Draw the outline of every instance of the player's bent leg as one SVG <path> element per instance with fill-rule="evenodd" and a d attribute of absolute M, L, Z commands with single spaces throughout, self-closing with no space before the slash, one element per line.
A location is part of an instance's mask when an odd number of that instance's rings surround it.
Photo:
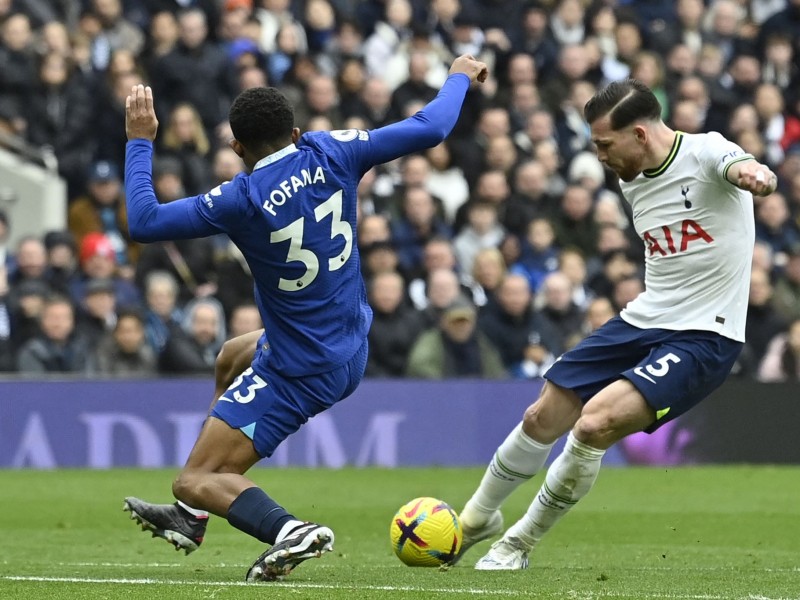
<path fill-rule="evenodd" d="M 173 493 L 177 499 L 191 506 L 205 510 L 222 517 L 227 517 L 230 505 L 245 490 L 256 485 L 243 475 L 254 464 L 261 458 L 256 451 L 251 440 L 240 430 L 232 428 L 225 422 L 213 416 L 207 419 L 184 467 L 173 482 Z"/>
<path fill-rule="evenodd" d="M 497 536 L 503 529 L 503 520 L 499 509 L 507 497 L 520 485 L 534 476 L 543 466 L 555 441 L 573 426 L 580 414 L 581 400 L 572 392 L 547 381 L 538 400 L 525 411 L 522 423 L 517 426 L 500 446 L 493 457 L 478 488 L 461 513 L 463 536 L 461 549 L 452 562 L 458 562 L 471 547 L 479 542 Z"/>
<path fill-rule="evenodd" d="M 508 530 L 505 534 L 475 566 L 480 570 L 512 570 L 526 567 L 528 554 L 551 528 L 591 489 L 598 475 L 603 455 L 614 442 L 630 433 L 643 430 L 655 420 L 655 412 L 646 403 L 636 388 L 628 380 L 619 380 L 602 389 L 585 406 L 568 437 L 564 450 L 548 469 L 543 485 L 524 516 Z"/>
<path fill-rule="evenodd" d="M 620 379 L 606 387 L 587 402 L 573 429 L 573 434 L 577 440 L 593 448 L 606 450 L 618 441 L 630 434 L 642 431 L 656 421 L 656 411 L 648 405 L 640 391 L 628 379 Z"/>

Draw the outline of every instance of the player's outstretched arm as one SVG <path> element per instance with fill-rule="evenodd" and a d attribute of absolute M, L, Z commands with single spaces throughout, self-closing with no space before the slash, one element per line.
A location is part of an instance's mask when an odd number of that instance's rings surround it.
<path fill-rule="evenodd" d="M 748 191 L 757 196 L 766 196 L 773 193 L 777 188 L 778 181 L 777 175 L 773 172 L 765 165 L 760 163 L 754 159 L 750 160 L 745 160 L 732 164 L 726 173 L 727 179 L 742 190 Z"/>
<path fill-rule="evenodd" d="M 369 152 L 365 154 L 370 164 L 365 167 L 384 163 L 414 152 L 418 152 L 436 145 L 448 136 L 458 119 L 466 92 L 472 83 L 485 81 L 488 75 L 488 69 L 486 64 L 469 55 L 462 55 L 455 59 L 451 66 L 448 78 L 435 98 L 416 114 L 404 120 L 370 132 L 371 142 Z"/>
<path fill-rule="evenodd" d="M 130 236 L 136 241 L 147 242 L 208 236 L 218 231 L 196 214 L 197 197 L 188 198 L 161 205 L 156 198 L 152 181 L 152 163 L 153 141 L 156 137 L 158 122 L 154 108 L 153 92 L 149 86 L 139 85 L 133 87 L 126 101 L 126 114 L 125 123 L 128 140 L 126 147 L 124 184 Z"/>

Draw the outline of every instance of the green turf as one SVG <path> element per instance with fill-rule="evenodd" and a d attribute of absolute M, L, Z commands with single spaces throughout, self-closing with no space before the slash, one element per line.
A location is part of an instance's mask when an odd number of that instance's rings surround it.
<path fill-rule="evenodd" d="M 188 557 L 140 532 L 121 510 L 124 495 L 138 495 L 154 501 L 168 501 L 172 471 L 117 470 L 102 472 L 74 471 L 30 472 L 0 471 L 0 599 L 213 599 L 316 598 L 337 600 L 382 599 L 533 598 L 547 600 L 616 599 L 757 600 L 800 599 L 800 468 L 733 467 L 729 468 L 604 469 L 594 490 L 558 525 L 532 556 L 530 570 L 490 574 L 470 568 L 490 543 L 479 544 L 458 566 L 448 571 L 404 567 L 392 554 L 388 540 L 388 524 L 397 507 L 419 494 L 437 496 L 460 508 L 482 473 L 482 469 L 354 470 L 256 470 L 253 477 L 298 516 L 330 525 L 337 532 L 335 551 L 319 560 L 307 561 L 280 584 L 244 584 L 244 572 L 264 547 L 219 519 L 212 519 L 203 548 Z M 541 481 L 539 477 L 516 492 L 504 508 L 507 524 L 521 514 Z"/>

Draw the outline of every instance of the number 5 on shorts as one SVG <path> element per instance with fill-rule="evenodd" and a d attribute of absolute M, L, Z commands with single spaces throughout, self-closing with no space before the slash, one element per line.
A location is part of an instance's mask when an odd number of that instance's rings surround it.
<path fill-rule="evenodd" d="M 670 363 L 677 363 L 681 362 L 680 358 L 673 353 L 669 353 L 655 361 L 657 366 L 650 364 L 645 366 L 643 370 L 642 366 L 634 368 L 634 373 L 639 376 L 654 384 L 658 383 L 653 377 L 661 378 L 668 373 L 670 368 Z M 646 370 L 649 375 L 644 372 Z"/>

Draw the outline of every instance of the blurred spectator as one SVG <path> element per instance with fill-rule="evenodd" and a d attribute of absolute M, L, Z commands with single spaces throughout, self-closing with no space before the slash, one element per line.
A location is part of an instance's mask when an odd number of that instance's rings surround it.
<path fill-rule="evenodd" d="M 135 279 L 139 288 L 143 287 L 147 274 L 155 270 L 165 271 L 173 275 L 179 284 L 178 302 L 183 304 L 194 298 L 201 298 L 213 295 L 218 291 L 216 267 L 214 259 L 214 245 L 210 238 L 198 238 L 146 244 L 137 262 Z"/>
<path fill-rule="evenodd" d="M 59 174 L 68 181 L 68 197 L 73 197 L 83 189 L 85 172 L 91 162 L 92 137 L 86 134 L 92 120 L 92 107 L 91 96 L 83 81 L 73 75 L 67 58 L 57 53 L 51 53 L 41 57 L 38 68 L 37 90 L 27 102 L 23 110 L 27 121 L 27 138 L 32 144 L 52 147 L 58 161 Z"/>
<path fill-rule="evenodd" d="M 76 328 L 73 305 L 67 298 L 60 296 L 48 297 L 44 303 L 40 318 L 40 332 L 21 347 L 18 354 L 18 369 L 21 374 L 39 375 L 49 373 L 82 373 L 86 370 L 89 354 L 89 347 L 86 340 Z"/>
<path fill-rule="evenodd" d="M 517 165 L 514 176 L 514 191 L 507 201 L 504 224 L 509 231 L 520 236 L 525 236 L 530 222 L 537 217 L 549 217 L 554 208 L 555 201 L 547 192 L 547 173 L 543 165 L 535 160 L 527 160 Z"/>
<path fill-rule="evenodd" d="M 389 123 L 393 118 L 391 111 L 391 91 L 383 79 L 378 77 L 370 77 L 365 81 L 359 97 L 359 101 L 352 116 L 357 116 L 363 118 L 369 128 L 377 128 Z M 412 115 L 404 113 L 401 118 Z M 411 103 L 403 107 L 407 110 Z M 418 111 L 414 109 L 411 114 Z"/>
<path fill-rule="evenodd" d="M 773 296 L 773 304 L 776 310 L 785 318 L 791 320 L 800 319 L 800 246 L 794 246 L 789 251 L 787 255 L 787 261 L 781 277 L 775 282 Z"/>
<path fill-rule="evenodd" d="M 173 328 L 165 346 L 159 356 L 159 371 L 164 374 L 178 374 L 213 375 L 216 357 L 226 337 L 224 315 L 221 305 L 212 298 L 199 298 L 190 302 L 186 308 L 184 318 L 180 328 Z"/>
<path fill-rule="evenodd" d="M 112 331 L 105 335 L 95 347 L 89 367 L 89 372 L 93 374 L 120 377 L 155 377 L 157 373 L 157 358 L 153 349 L 147 344 L 142 316 L 137 310 L 121 310 Z"/>
<path fill-rule="evenodd" d="M 773 298 L 773 290 L 768 273 L 755 267 L 751 274 L 749 299 L 745 332 L 746 346 L 750 349 L 754 363 L 758 365 L 763 359 L 770 341 L 777 335 L 786 330 L 787 320 L 775 310 L 772 304 Z"/>
<path fill-rule="evenodd" d="M 515 51 L 525 52 L 533 56 L 540 81 L 552 75 L 556 65 L 559 47 L 549 26 L 549 13 L 544 2 L 528 2 L 522 7 L 521 26 L 521 34 L 514 44 Z"/>
<path fill-rule="evenodd" d="M 197 195 L 207 192 L 212 186 L 212 180 L 209 174 L 209 160 L 210 144 L 198 112 L 190 103 L 180 102 L 173 107 L 167 118 L 163 133 L 160 137 L 159 156 L 172 156 L 178 159 L 181 167 L 182 181 L 186 190 L 186 195 Z"/>
<path fill-rule="evenodd" d="M 175 13 L 169 10 L 160 10 L 153 13 L 149 21 L 148 34 L 146 41 L 146 45 L 142 54 L 142 60 L 148 71 L 152 68 L 153 64 L 173 50 L 179 39 L 179 31 L 178 22 Z"/>
<path fill-rule="evenodd" d="M 509 370 L 524 360 L 525 349 L 529 343 L 531 334 L 535 333 L 534 314 L 531 291 L 527 280 L 523 275 L 508 274 L 501 283 L 497 292 L 496 302 L 481 309 L 478 321 L 478 327 L 496 347 L 500 354 L 504 367 Z"/>
<path fill-rule="evenodd" d="M 524 275 L 528 280 L 531 291 L 535 293 L 539 290 L 542 282 L 547 275 L 558 268 L 558 248 L 555 242 L 555 234 L 551 221 L 540 216 L 530 221 L 527 228 L 527 234 L 522 244 L 521 254 L 518 261 L 511 264 L 509 268 L 510 272 Z"/>
<path fill-rule="evenodd" d="M 116 303 L 113 281 L 99 278 L 90 280 L 85 287 L 84 296 L 78 308 L 77 321 L 91 348 L 95 347 L 99 341 L 113 330 L 117 322 Z"/>
<path fill-rule="evenodd" d="M 109 238 L 101 233 L 93 232 L 85 235 L 79 249 L 80 273 L 70 282 L 70 296 L 76 304 L 80 304 L 84 296 L 87 285 L 94 279 L 104 279 L 111 280 L 113 284 L 117 307 L 130 307 L 139 306 L 141 302 L 141 294 L 138 288 L 128 280 L 122 277 L 117 273 L 115 248 Z"/>
<path fill-rule="evenodd" d="M 39 325 L 45 302 L 52 292 L 47 284 L 41 280 L 28 280 L 20 283 L 16 288 L 13 295 L 7 295 L 5 303 L 10 319 L 10 329 L 12 349 L 15 353 L 27 342 L 39 333 Z"/>
<path fill-rule="evenodd" d="M 451 146 L 455 163 L 461 168 L 471 188 L 475 185 L 478 177 L 484 170 L 485 164 L 484 159 L 489 140 L 496 137 L 509 135 L 511 131 L 509 114 L 506 109 L 499 107 L 488 107 L 481 112 L 472 137 Z"/>
<path fill-rule="evenodd" d="M 93 233 L 104 234 L 112 245 L 120 273 L 127 278 L 133 278 L 133 268 L 141 250 L 141 245 L 131 240 L 129 235 L 127 217 L 122 180 L 118 167 L 112 162 L 103 160 L 93 164 L 88 174 L 87 193 L 75 199 L 68 206 L 68 226 L 79 248 L 88 234 Z"/>
<path fill-rule="evenodd" d="M 600 269 L 593 272 L 589 277 L 589 287 L 595 295 L 611 298 L 616 283 L 624 278 L 636 275 L 638 270 L 638 265 L 632 258 L 627 250 L 623 248 L 612 248 L 600 254 Z M 626 240 L 619 229 L 612 227 L 605 227 L 610 232 L 616 231 L 617 241 L 624 244 Z"/>
<path fill-rule="evenodd" d="M 316 116 L 323 116 L 328 118 L 335 128 L 340 128 L 342 121 L 342 116 L 338 108 L 338 98 L 335 81 L 331 77 L 324 75 L 315 75 L 309 82 L 305 92 L 304 101 L 295 106 L 295 122 L 302 130 L 306 129 L 309 119 Z"/>
<path fill-rule="evenodd" d="M 468 284 L 476 305 L 481 309 L 495 303 L 498 290 L 508 271 L 502 254 L 498 248 L 494 247 L 479 250 L 475 257 L 471 274 Z"/>
<path fill-rule="evenodd" d="M 340 70 L 336 78 L 339 97 L 339 105 L 340 113 L 346 118 L 357 114 L 361 106 L 361 96 L 367 77 L 366 69 L 362 57 L 346 59 Z M 335 77 L 326 73 L 325 76 L 333 78 Z"/>
<path fill-rule="evenodd" d="M 427 293 L 428 277 L 434 270 L 445 269 L 455 272 L 460 282 L 461 277 L 453 243 L 448 239 L 441 237 L 434 237 L 427 241 L 423 249 L 423 259 L 422 268 L 408 282 L 408 296 L 417 309 L 422 310 L 428 305 Z"/>
<path fill-rule="evenodd" d="M 227 338 L 231 339 L 250 332 L 258 330 L 263 328 L 261 316 L 256 305 L 252 301 L 237 305 L 232 309 L 230 317 L 228 321 Z"/>
<path fill-rule="evenodd" d="M 150 72 L 154 95 L 158 100 L 157 111 L 163 115 L 169 114 L 176 105 L 182 102 L 191 103 L 199 114 L 207 131 L 211 130 L 223 121 L 225 113 L 222 107 L 229 104 L 235 92 L 235 72 L 230 68 L 224 52 L 208 40 L 208 26 L 206 13 L 197 8 L 187 8 L 178 14 L 179 30 L 179 41 L 172 50 L 154 62 Z"/>
<path fill-rule="evenodd" d="M 369 334 L 369 355 L 366 370 L 367 377 L 402 377 L 405 372 L 410 349 L 424 328 L 422 316 L 407 303 L 404 282 L 398 273 L 384 272 L 376 275 L 369 284 L 369 301 L 373 311 L 373 320 Z"/>
<path fill-rule="evenodd" d="M 412 33 L 411 26 L 413 14 L 411 3 L 407 0 L 386 0 L 385 5 L 385 11 L 380 20 L 375 23 L 373 32 L 366 39 L 363 46 L 368 71 L 371 76 L 379 76 L 394 52 L 403 42 L 411 37 Z"/>
<path fill-rule="evenodd" d="M 586 311 L 581 333 L 583 337 L 587 336 L 603 325 L 617 314 L 611 302 L 608 298 L 601 297 L 592 299 L 588 304 Z"/>
<path fill-rule="evenodd" d="M 173 329 L 179 327 L 183 317 L 181 307 L 177 305 L 178 287 L 176 280 L 170 273 L 163 271 L 152 271 L 146 276 L 144 285 L 145 307 L 144 317 L 146 342 L 159 354 L 166 344 Z"/>
<path fill-rule="evenodd" d="M 399 273 L 399 256 L 394 246 L 391 241 L 376 241 L 365 247 L 361 250 L 362 270 L 363 277 L 367 283 L 375 276 L 380 273 L 389 272 L 394 272 Z"/>
<path fill-rule="evenodd" d="M 763 83 L 756 88 L 753 102 L 759 119 L 761 135 L 765 144 L 765 157 L 769 165 L 774 169 L 783 161 L 784 155 L 783 141 L 785 137 L 787 121 L 785 113 L 785 103 L 780 89 L 775 84 Z"/>
<path fill-rule="evenodd" d="M 597 225 L 592 217 L 593 203 L 591 195 L 585 187 L 573 184 L 569 184 L 562 197 L 560 210 L 553 218 L 556 240 L 559 246 L 564 247 L 571 246 L 580 249 L 584 254 L 589 255 L 594 251 L 597 239 Z"/>
<path fill-rule="evenodd" d="M 640 294 L 644 291 L 644 283 L 641 278 L 636 275 L 631 275 L 623 277 L 614 283 L 611 299 L 614 306 L 617 312 L 621 311 Z"/>
<path fill-rule="evenodd" d="M 795 222 L 791 218 L 785 196 L 778 191 L 768 196 L 760 198 L 756 205 L 756 238 L 770 244 L 774 253 L 780 253 L 784 254 L 800 243 L 800 230 Z"/>
<path fill-rule="evenodd" d="M 504 378 L 507 374 L 498 351 L 488 339 L 476 328 L 477 312 L 475 307 L 466 297 L 458 296 L 444 308 L 438 325 L 422 333 L 417 339 L 410 351 L 406 373 L 407 377 L 427 379 L 439 379 L 469 377 L 493 379 Z"/>
<path fill-rule="evenodd" d="M 507 221 L 506 214 L 510 192 L 508 181 L 504 173 L 497 170 L 488 170 L 481 173 L 478 177 L 472 198 L 457 210 L 453 228 L 457 234 L 467 222 L 467 212 L 472 201 L 483 201 L 488 202 L 496 206 L 499 221 L 505 225 Z"/>
<path fill-rule="evenodd" d="M 450 144 L 446 141 L 427 150 L 425 155 L 429 162 L 430 168 L 425 185 L 434 197 L 442 199 L 445 221 L 452 226 L 458 208 L 466 202 L 469 196 L 469 186 L 462 170 L 453 164 Z"/>
<path fill-rule="evenodd" d="M 790 323 L 786 332 L 778 334 L 770 341 L 765 354 L 758 368 L 758 379 L 765 382 L 782 382 L 789 381 L 796 382 L 800 381 L 800 320 L 796 319 Z"/>
<path fill-rule="evenodd" d="M 124 156 L 127 139 L 125 131 L 125 101 L 133 86 L 144 83 L 143 75 L 133 70 L 133 72 L 119 73 L 98 91 L 98 97 L 96 101 L 96 111 L 94 124 L 95 152 L 95 158 L 100 161 L 106 161 L 120 168 L 124 163 Z"/>
<path fill-rule="evenodd" d="M 510 233 L 503 239 L 498 248 L 501 253 L 506 265 L 512 265 L 521 259 L 522 251 L 522 245 L 519 237 Z"/>
<path fill-rule="evenodd" d="M 435 268 L 429 272 L 426 279 L 425 294 L 425 305 L 421 309 L 418 304 L 416 308 L 422 312 L 425 328 L 434 326 L 439 322 L 445 308 L 460 295 L 464 295 L 457 275 L 452 268 Z M 415 295 L 409 290 L 413 301 Z"/>
<path fill-rule="evenodd" d="M 559 355 L 567 349 L 568 343 L 576 334 L 580 334 L 583 320 L 583 313 L 572 300 L 572 284 L 567 276 L 559 272 L 549 273 L 543 282 L 539 300 L 541 304 L 537 310 L 534 322 L 534 327 L 541 335 L 541 343 L 555 355 Z"/>
<path fill-rule="evenodd" d="M 435 97 L 446 76 L 442 80 L 441 76 L 444 63 L 434 55 L 421 51 L 416 50 L 411 52 L 407 59 L 407 63 L 402 78 L 393 85 L 389 82 L 392 89 L 391 102 L 392 115 L 396 118 L 401 118 L 407 106 L 412 102 L 426 104 Z M 436 78 L 429 78 L 429 72 L 436 70 Z"/>
<path fill-rule="evenodd" d="M 12 12 L 2 22 L 0 26 L 0 100 L 11 121 L 21 125 L 27 116 L 25 111 L 37 85 L 37 81 L 30 20 L 28 16 L 22 12 Z"/>
<path fill-rule="evenodd" d="M 254 13 L 260 24 L 260 33 L 259 46 L 263 53 L 270 53 L 275 51 L 278 35 L 281 25 L 288 23 L 295 29 L 295 33 L 302 42 L 302 46 L 306 46 L 304 27 L 296 20 L 290 9 L 290 0 L 260 0 Z"/>
<path fill-rule="evenodd" d="M 428 240 L 434 237 L 450 238 L 451 234 L 450 228 L 436 215 L 436 207 L 432 196 L 424 187 L 416 186 L 405 190 L 402 206 L 402 216 L 391 225 L 392 240 L 397 250 L 400 260 L 400 267 L 407 274 L 418 274 L 423 265 L 423 249 Z"/>
<path fill-rule="evenodd" d="M 724 63 L 728 63 L 740 47 L 739 33 L 742 29 L 746 15 L 744 7 L 732 0 L 715 0 L 709 6 L 704 18 L 703 28 L 705 41 L 713 45 L 722 51 Z"/>
<path fill-rule="evenodd" d="M 506 235 L 505 229 L 498 221 L 497 208 L 494 204 L 484 201 L 476 201 L 469 204 L 467 215 L 467 224 L 453 240 L 453 245 L 459 270 L 466 273 L 471 272 L 476 254 L 482 249 L 496 247 Z"/>
<path fill-rule="evenodd" d="M 46 250 L 43 243 L 38 237 L 28 235 L 20 238 L 17 242 L 14 258 L 15 267 L 8 275 L 8 282 L 12 289 L 23 281 L 38 280 L 44 280 L 46 276 L 47 259 Z"/>
<path fill-rule="evenodd" d="M 77 248 L 73 235 L 68 231 L 53 230 L 44 235 L 44 245 L 46 250 L 47 260 L 46 278 L 52 290 L 68 296 L 70 282 L 78 276 Z"/>
<path fill-rule="evenodd" d="M 213 270 L 216 275 L 217 286 L 214 295 L 221 303 L 227 317 L 232 318 L 234 309 L 240 305 L 252 302 L 253 297 L 254 281 L 250 268 L 240 250 L 232 242 L 228 241 L 223 251 L 215 258 Z"/>
<path fill-rule="evenodd" d="M 567 248 L 560 251 L 558 255 L 558 270 L 566 275 L 572 285 L 572 298 L 574 303 L 582 310 L 586 309 L 590 301 L 594 298 L 594 294 L 588 286 L 587 277 L 587 270 L 586 263 L 581 252 L 574 248 Z"/>

